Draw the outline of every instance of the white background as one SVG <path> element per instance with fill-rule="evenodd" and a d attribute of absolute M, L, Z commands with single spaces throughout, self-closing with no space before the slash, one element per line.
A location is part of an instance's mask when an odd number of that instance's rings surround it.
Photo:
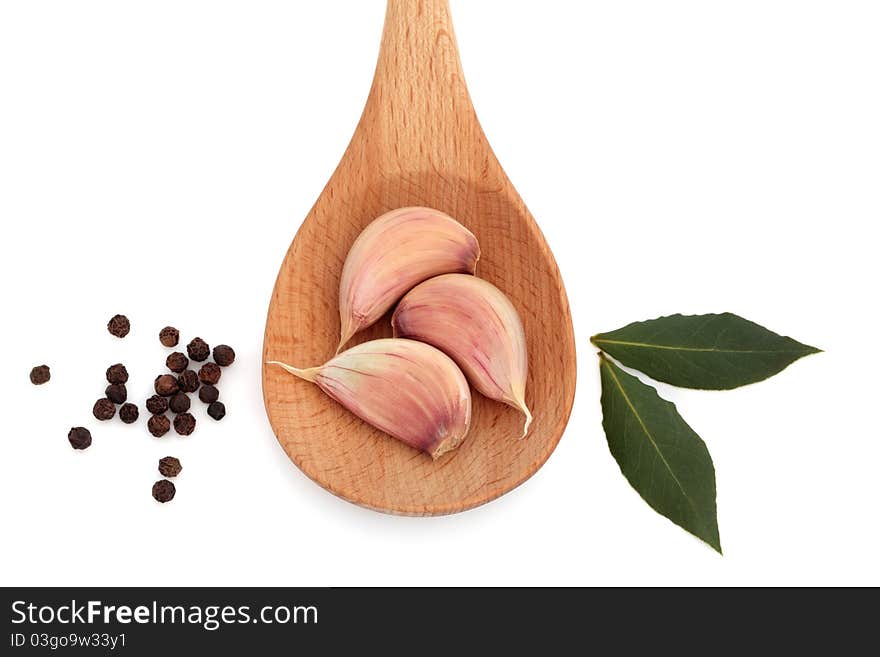
<path fill-rule="evenodd" d="M 457 516 L 428 519 L 390 517 L 355 507 L 323 491 L 292 466 L 276 442 L 262 408 L 259 349 L 273 279 L 287 246 L 347 145 L 370 85 L 384 14 L 381 0 L 308 2 L 78 1 L 0 3 L 0 279 L 3 287 L 0 583 L 9 585 L 724 584 L 880 584 L 878 376 L 877 222 L 880 215 L 880 7 L 874 2 L 600 2 L 452 1 L 453 14 L 468 84 L 488 138 L 554 250 L 567 285 L 579 347 L 578 394 L 567 432 L 545 468 L 520 488 L 489 505 Z M 827 351 L 800 361 L 770 381 L 724 394 L 660 388 L 708 443 L 716 465 L 723 557 L 652 511 L 623 479 L 601 433 L 597 365 L 589 335 L 662 314 L 732 311 Z M 199 426 L 191 438 L 152 439 L 144 427 L 95 422 L 90 413 L 107 365 L 122 360 L 131 370 L 130 396 L 141 405 L 166 357 L 155 335 L 165 325 L 235 347 L 239 358 L 220 383 L 228 418 L 215 424 L 197 403 Z M 159 506 L 150 496 L 157 459 L 178 455 L 184 466 L 174 503 Z M 70 449 L 65 434 L 74 423 L 92 427 L 95 444 L 83 453 Z M 132 318 L 132 334 L 120 342 L 104 329 L 116 311 Z M 50 363 L 52 383 L 38 388 L 27 382 L 31 365 Z"/>

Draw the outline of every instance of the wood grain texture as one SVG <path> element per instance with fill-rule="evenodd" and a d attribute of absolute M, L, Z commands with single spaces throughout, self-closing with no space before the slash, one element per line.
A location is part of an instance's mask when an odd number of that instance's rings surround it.
<path fill-rule="evenodd" d="M 268 313 L 263 358 L 312 367 L 332 357 L 339 334 L 338 299 L 339 278 L 346 254 L 360 231 L 375 217 L 400 206 L 431 206 L 454 216 L 478 237 L 483 253 L 476 272 L 508 294 L 523 319 L 530 359 L 526 398 L 535 418 L 529 435 L 520 441 L 522 417 L 515 409 L 474 394 L 472 429 L 461 447 L 436 461 L 374 429 L 322 394 L 317 387 L 264 363 L 263 388 L 268 417 L 281 445 L 300 469 L 329 491 L 359 505 L 387 512 L 411 515 L 437 515 L 467 510 L 496 498 L 528 479 L 551 455 L 567 423 L 575 393 L 576 359 L 571 317 L 559 271 L 542 234 L 497 161 L 479 125 L 465 85 L 446 0 L 389 0 L 379 59 L 367 104 L 345 155 L 295 237 L 280 269 Z M 388 317 L 354 337 L 349 345 L 391 335 Z"/>

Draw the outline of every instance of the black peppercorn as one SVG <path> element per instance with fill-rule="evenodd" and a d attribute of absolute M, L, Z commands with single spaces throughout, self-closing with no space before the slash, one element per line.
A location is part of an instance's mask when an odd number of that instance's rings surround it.
<path fill-rule="evenodd" d="M 113 335 L 119 338 L 123 338 L 130 332 L 130 322 L 126 316 L 117 314 L 109 320 L 107 327 L 109 332 Z"/>
<path fill-rule="evenodd" d="M 210 347 L 205 341 L 198 337 L 195 337 L 187 346 L 187 351 L 190 359 L 200 362 L 206 360 L 210 354 Z"/>
<path fill-rule="evenodd" d="M 208 415 L 216 421 L 222 420 L 226 413 L 225 405 L 221 401 L 216 401 L 211 403 L 208 407 L 207 411 Z"/>
<path fill-rule="evenodd" d="M 225 367 L 231 365 L 235 359 L 235 353 L 233 349 L 227 345 L 218 345 L 213 350 L 213 360 L 219 365 Z"/>
<path fill-rule="evenodd" d="M 164 415 L 152 415 L 148 421 L 148 429 L 153 436 L 157 437 L 161 437 L 167 433 L 170 429 L 171 423 L 169 419 Z"/>
<path fill-rule="evenodd" d="M 101 398 L 96 401 L 93 408 L 93 414 L 96 419 L 103 421 L 110 420 L 115 416 L 116 410 L 115 404 L 109 399 L 105 398 Z"/>
<path fill-rule="evenodd" d="M 187 436 L 193 433 L 196 423 L 196 419 L 191 413 L 186 412 L 175 416 L 173 423 L 176 432 L 180 435 Z"/>
<path fill-rule="evenodd" d="M 191 404 L 189 396 L 182 392 L 179 392 L 170 397 L 168 406 L 173 413 L 178 414 L 187 412 L 190 408 Z"/>
<path fill-rule="evenodd" d="M 189 359 L 182 352 L 173 352 L 166 358 L 166 365 L 168 369 L 178 374 L 184 371 L 187 367 L 189 363 Z"/>
<path fill-rule="evenodd" d="M 200 369 L 198 375 L 201 382 L 208 385 L 215 385 L 218 383 L 221 376 L 221 369 L 216 363 L 210 362 L 206 362 Z"/>
<path fill-rule="evenodd" d="M 214 385 L 204 385 L 199 390 L 199 398 L 203 403 L 210 404 L 216 401 L 219 397 L 219 391 Z"/>
<path fill-rule="evenodd" d="M 109 383 L 114 384 L 123 384 L 127 383 L 129 376 L 126 368 L 123 364 L 119 363 L 109 367 L 106 372 L 106 377 Z"/>
<path fill-rule="evenodd" d="M 168 456 L 160 459 L 158 467 L 159 472 L 165 477 L 176 477 L 182 470 L 182 466 L 179 460 L 175 457 Z"/>
<path fill-rule="evenodd" d="M 136 422 L 139 416 L 139 408 L 134 404 L 130 403 L 126 403 L 121 406 L 119 413 L 120 418 L 124 423 L 129 424 Z"/>
<path fill-rule="evenodd" d="M 51 377 L 50 368 L 46 365 L 41 365 L 33 368 L 30 373 L 30 380 L 33 385 L 41 385 L 49 381 Z"/>
<path fill-rule="evenodd" d="M 147 399 L 145 406 L 152 415 L 160 415 L 164 413 L 168 410 L 168 400 L 164 397 L 158 395 L 154 395 Z"/>
<path fill-rule="evenodd" d="M 177 346 L 179 339 L 179 332 L 175 327 L 167 326 L 160 331 L 159 336 L 160 341 L 163 346 L 171 348 Z"/>
<path fill-rule="evenodd" d="M 157 377 L 154 382 L 154 387 L 157 394 L 164 397 L 168 397 L 177 393 L 179 389 L 177 378 L 172 375 L 166 374 Z"/>
<path fill-rule="evenodd" d="M 106 397 L 116 404 L 123 404 L 127 399 L 127 390 L 124 384 L 119 383 L 117 384 L 110 384 L 105 390 Z"/>
<path fill-rule="evenodd" d="M 170 481 L 164 479 L 156 482 L 152 488 L 152 495 L 158 502 L 163 503 L 170 501 L 174 498 L 176 491 L 174 484 Z"/>
<path fill-rule="evenodd" d="M 71 445 L 74 449 L 81 450 L 88 448 L 91 444 L 92 438 L 89 430 L 83 427 L 72 427 L 68 435 L 68 439 Z"/>
<path fill-rule="evenodd" d="M 187 370 L 178 375 L 178 384 L 181 391 L 188 393 L 196 392 L 200 385 L 198 374 L 193 370 Z"/>

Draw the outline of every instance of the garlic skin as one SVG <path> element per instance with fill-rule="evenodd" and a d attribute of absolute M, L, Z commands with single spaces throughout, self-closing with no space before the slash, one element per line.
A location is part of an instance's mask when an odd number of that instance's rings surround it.
<path fill-rule="evenodd" d="M 424 207 L 407 207 L 391 211 L 377 218 L 364 229 L 351 247 L 342 270 L 339 291 L 339 304 L 341 331 L 337 354 L 354 334 L 376 322 L 409 290 L 420 282 L 437 275 L 455 272 L 473 274 L 480 255 L 480 249 L 476 237 L 453 218 L 437 210 Z"/>
<path fill-rule="evenodd" d="M 470 382 L 483 395 L 521 410 L 525 416 L 522 438 L 527 434 L 532 417 L 525 401 L 525 388 L 528 369 L 528 357 L 524 330 L 519 315 L 510 300 L 495 286 L 474 276 L 447 274 L 430 279 L 413 288 L 399 303 L 392 317 L 394 337 L 415 339 L 435 346 L 453 359 L 463 371 Z"/>
<path fill-rule="evenodd" d="M 298 377 L 314 383 L 329 396 L 366 422 L 409 445 L 426 452 L 435 459 L 458 446 L 468 434 L 471 418 L 471 395 L 466 379 L 457 365 L 447 356 L 432 346 L 412 340 L 390 338 L 365 342 L 337 355 L 322 366 L 301 369 L 276 361 L 268 361 L 267 365 L 277 365 Z"/>

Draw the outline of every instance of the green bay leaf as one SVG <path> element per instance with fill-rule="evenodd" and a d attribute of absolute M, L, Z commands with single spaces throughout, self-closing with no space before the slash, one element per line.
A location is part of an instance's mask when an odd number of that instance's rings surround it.
<path fill-rule="evenodd" d="M 678 413 L 674 404 L 661 398 L 655 389 L 622 370 L 604 355 L 600 355 L 603 425 L 611 452 L 630 484 L 654 510 L 704 541 L 720 553 L 721 549 L 716 512 L 716 490 L 714 466 L 706 445 Z"/>
<path fill-rule="evenodd" d="M 686 388 L 721 390 L 734 388 L 766 379 L 776 374 L 801 357 L 819 352 L 816 348 L 802 344 L 789 337 L 779 335 L 755 323 L 730 313 L 687 316 L 679 314 L 631 324 L 617 330 L 593 336 L 592 342 L 599 348 L 626 366 L 636 369 L 659 381 Z"/>

